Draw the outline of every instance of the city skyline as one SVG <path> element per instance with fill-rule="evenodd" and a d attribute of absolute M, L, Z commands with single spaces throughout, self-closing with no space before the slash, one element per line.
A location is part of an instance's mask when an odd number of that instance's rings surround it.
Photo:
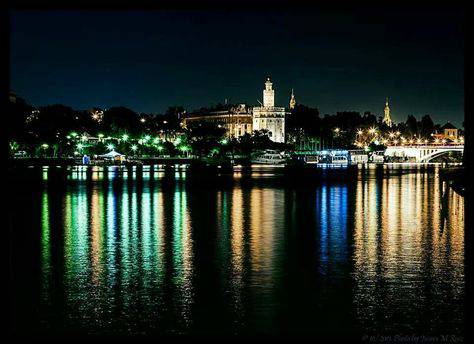
<path fill-rule="evenodd" d="M 393 122 L 405 121 L 408 115 L 421 116 L 428 114 L 437 122 L 450 121 L 460 128 L 464 114 L 463 63 L 464 48 L 462 26 L 464 17 L 455 10 L 442 12 L 435 10 L 405 13 L 395 11 L 387 13 L 374 8 L 373 12 L 337 13 L 262 11 L 235 12 L 211 11 L 106 12 L 13 12 L 11 19 L 10 83 L 12 91 L 36 106 L 60 103 L 79 109 L 98 107 L 126 106 L 138 112 L 163 113 L 168 106 L 181 105 L 188 110 L 224 102 L 258 104 L 262 81 L 269 74 L 275 84 L 275 104 L 287 107 L 293 88 L 298 103 L 318 108 L 321 115 L 351 110 L 382 115 L 385 101 L 388 96 Z M 403 27 L 394 24 L 403 19 Z M 308 29 L 308 20 L 316 23 Z"/>

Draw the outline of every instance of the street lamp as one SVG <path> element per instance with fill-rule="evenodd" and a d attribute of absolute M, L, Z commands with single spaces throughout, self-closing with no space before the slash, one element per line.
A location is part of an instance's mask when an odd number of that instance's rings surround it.
<path fill-rule="evenodd" d="M 122 135 L 122 140 L 125 141 L 127 141 L 129 137 L 129 135 L 125 134 Z"/>
<path fill-rule="evenodd" d="M 108 150 L 112 151 L 114 149 L 114 145 L 112 144 L 108 144 L 107 147 Z"/>

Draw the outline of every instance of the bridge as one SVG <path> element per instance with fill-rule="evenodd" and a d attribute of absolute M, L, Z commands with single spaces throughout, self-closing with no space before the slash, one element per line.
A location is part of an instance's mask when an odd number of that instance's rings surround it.
<path fill-rule="evenodd" d="M 412 161 L 422 163 L 428 162 L 433 159 L 437 157 L 445 154 L 451 152 L 460 152 L 462 155 L 464 151 L 464 145 L 413 145 L 411 146 L 389 146 L 384 153 L 385 157 L 395 158 L 406 158 Z"/>

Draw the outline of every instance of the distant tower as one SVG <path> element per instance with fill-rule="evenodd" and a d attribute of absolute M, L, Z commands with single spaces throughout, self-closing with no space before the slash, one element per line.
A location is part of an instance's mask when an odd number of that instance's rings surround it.
<path fill-rule="evenodd" d="M 292 88 L 290 103 L 289 102 L 289 107 L 290 109 L 294 109 L 296 104 L 296 102 L 294 94 L 294 90 Z"/>
<path fill-rule="evenodd" d="M 269 77 L 267 77 L 267 79 L 265 83 L 265 88 L 263 92 L 263 106 L 266 107 L 274 107 L 274 91 L 272 88 L 272 82 L 271 82 Z"/>
<path fill-rule="evenodd" d="M 384 114 L 383 123 L 384 123 L 390 127 L 392 126 L 392 122 L 390 114 L 390 111 L 388 99 L 387 97 L 384 110 Z"/>

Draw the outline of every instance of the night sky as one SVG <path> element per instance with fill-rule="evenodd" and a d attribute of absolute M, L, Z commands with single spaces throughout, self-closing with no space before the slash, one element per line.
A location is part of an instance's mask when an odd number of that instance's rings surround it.
<path fill-rule="evenodd" d="M 366 111 L 382 114 L 386 96 L 390 98 L 393 120 L 398 123 L 410 113 L 418 117 L 429 113 L 437 123 L 449 120 L 456 125 L 461 125 L 464 115 L 464 17 L 461 12 L 453 9 L 403 11 L 385 8 L 379 9 L 340 12 L 314 9 L 266 11 L 259 10 L 209 11 L 166 11 L 142 12 L 120 11 L 63 11 L 11 12 L 10 75 L 11 90 L 35 106 L 60 103 L 79 109 L 97 107 L 126 106 L 138 112 L 163 113 L 169 105 L 182 105 L 188 110 L 224 102 L 256 104 L 261 99 L 265 76 L 270 75 L 274 83 L 277 106 L 288 106 L 290 90 L 294 87 L 297 102 L 319 108 L 321 114 L 347 110 Z"/>

